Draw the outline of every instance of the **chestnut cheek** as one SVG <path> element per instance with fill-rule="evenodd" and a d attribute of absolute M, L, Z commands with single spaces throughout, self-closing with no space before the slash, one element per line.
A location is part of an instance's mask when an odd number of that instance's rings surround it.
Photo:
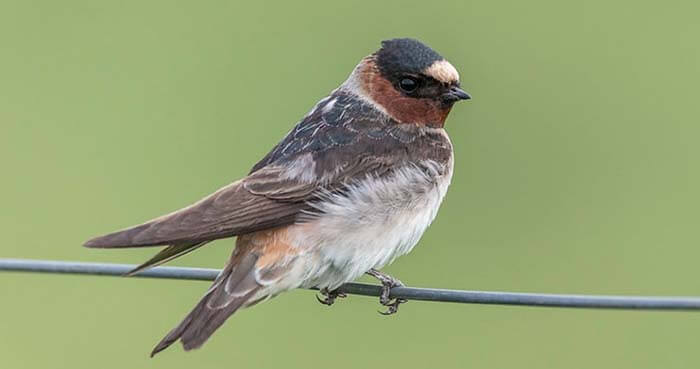
<path fill-rule="evenodd" d="M 452 106 L 444 106 L 442 101 L 436 99 L 424 98 L 419 99 L 405 96 L 394 88 L 394 86 L 377 72 L 365 74 L 364 86 L 374 101 L 384 108 L 394 119 L 400 123 L 405 123 L 422 124 L 442 127 Z"/>
<path fill-rule="evenodd" d="M 385 106 L 387 110 L 395 119 L 401 123 L 414 123 L 440 127 L 444 125 L 445 120 L 452 106 L 444 107 L 441 101 L 430 99 L 417 99 L 403 96 L 399 96 L 394 99 L 389 100 Z"/>

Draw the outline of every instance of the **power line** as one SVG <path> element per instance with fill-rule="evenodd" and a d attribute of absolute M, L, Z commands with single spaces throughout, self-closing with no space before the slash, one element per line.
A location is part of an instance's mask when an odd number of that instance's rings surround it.
<path fill-rule="evenodd" d="M 391 297 L 425 301 L 484 304 L 553 307 L 620 309 L 636 310 L 700 310 L 700 298 L 688 297 L 619 296 L 527 293 L 454 290 L 410 287 L 397 287 L 392 289 Z M 135 267 L 135 265 L 22 259 L 0 259 L 0 271 L 32 272 L 39 273 L 121 276 Z M 215 269 L 175 267 L 157 267 L 140 273 L 132 277 L 189 280 L 213 281 L 220 271 Z M 341 291 L 350 294 L 369 296 L 380 296 L 381 286 L 358 283 L 347 283 L 341 287 Z"/>

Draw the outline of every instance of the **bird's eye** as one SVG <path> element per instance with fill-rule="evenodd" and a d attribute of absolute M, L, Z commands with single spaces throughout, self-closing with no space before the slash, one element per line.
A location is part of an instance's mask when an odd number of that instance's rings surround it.
<path fill-rule="evenodd" d="M 419 82 L 416 78 L 407 76 L 401 79 L 399 83 L 399 87 L 404 91 L 409 93 L 414 91 L 418 88 L 419 84 Z"/>

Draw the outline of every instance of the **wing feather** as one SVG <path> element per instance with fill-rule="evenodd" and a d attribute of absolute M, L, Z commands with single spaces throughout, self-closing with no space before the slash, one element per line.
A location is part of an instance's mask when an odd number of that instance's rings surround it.
<path fill-rule="evenodd" d="M 317 183 L 302 183 L 279 176 L 283 168 L 272 167 L 264 169 L 219 190 L 213 194 L 190 206 L 139 225 L 89 240 L 84 246 L 96 248 L 107 248 L 194 244 L 280 226 L 293 223 L 297 214 L 308 207 L 306 201 L 318 185 Z M 254 192 L 246 188 L 248 183 L 256 184 Z"/>
<path fill-rule="evenodd" d="M 288 134 L 265 158 L 255 165 L 248 176 L 221 189 L 191 206 L 127 229 L 89 240 L 84 246 L 98 248 L 108 248 L 173 245 L 162 257 L 169 260 L 173 254 L 180 255 L 187 251 L 185 245 L 199 245 L 204 242 L 292 224 L 302 215 L 314 210 L 313 202 L 330 192 L 341 191 L 348 185 L 369 176 L 379 177 L 402 165 L 419 163 L 424 160 L 446 162 L 451 154 L 451 144 L 442 131 L 416 125 L 392 123 L 384 116 L 353 95 L 341 92 L 336 93 L 332 99 L 326 99 Z"/>

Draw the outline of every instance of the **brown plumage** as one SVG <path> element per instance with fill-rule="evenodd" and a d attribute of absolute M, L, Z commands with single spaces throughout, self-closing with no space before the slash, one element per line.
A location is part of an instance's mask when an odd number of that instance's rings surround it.
<path fill-rule="evenodd" d="M 236 246 L 227 264 L 201 300 L 179 325 L 169 332 L 152 351 L 153 356 L 179 339 L 186 351 L 200 347 L 226 319 L 238 309 L 252 305 L 290 289 L 303 286 L 333 289 L 410 251 L 435 216 L 452 176 L 452 145 L 442 127 L 453 103 L 468 96 L 460 87 L 456 70 L 433 50 L 415 40 L 398 39 L 384 42 L 378 52 L 364 59 L 346 82 L 324 99 L 242 179 L 224 187 L 193 205 L 133 227 L 89 240 L 84 245 L 93 248 L 113 248 L 165 246 L 161 251 L 129 273 L 134 274 L 191 252 L 213 240 L 237 236 Z M 406 78 L 416 79 L 416 90 L 401 89 Z"/>
<path fill-rule="evenodd" d="M 164 349 L 180 338 L 184 348 L 188 350 L 200 347 L 225 320 L 248 301 L 261 287 L 255 280 L 254 274 L 256 261 L 260 255 L 250 249 L 248 252 L 235 252 L 225 267 L 205 295 L 195 307 L 184 319 L 181 323 L 167 334 L 156 346 L 151 353 L 151 357 Z"/>
<path fill-rule="evenodd" d="M 249 306 L 271 296 L 258 296 L 252 299 L 259 290 L 285 272 L 285 260 L 295 255 L 296 251 L 287 241 L 287 231 L 290 226 L 256 232 L 239 237 L 236 242 L 236 246 L 230 260 L 202 299 L 180 324 L 165 336 L 152 351 L 151 357 L 169 346 L 178 339 L 182 341 L 184 349 L 188 350 L 200 347 L 223 322 L 239 308 Z"/>
<path fill-rule="evenodd" d="M 281 178 L 285 168 L 278 166 L 271 166 L 260 170 L 243 179 L 221 189 L 200 201 L 190 206 L 140 225 L 86 241 L 85 246 L 95 248 L 109 248 L 189 244 L 194 245 L 215 239 L 224 238 L 293 223 L 295 216 L 303 209 L 309 209 L 304 203 L 316 187 L 311 183 L 302 183 L 296 180 Z"/>

